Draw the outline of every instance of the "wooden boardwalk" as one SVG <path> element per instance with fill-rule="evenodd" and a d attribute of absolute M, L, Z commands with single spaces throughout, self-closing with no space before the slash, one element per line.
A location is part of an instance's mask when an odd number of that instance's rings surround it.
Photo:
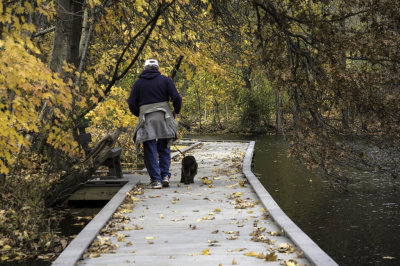
<path fill-rule="evenodd" d="M 281 265 L 285 263 L 296 263 L 304 265 L 320 264 L 305 257 L 303 251 L 290 240 L 280 226 L 272 220 L 266 207 L 242 172 L 242 165 L 249 143 L 233 142 L 204 142 L 201 146 L 186 153 L 195 156 L 199 165 L 199 171 L 194 184 L 188 185 L 180 184 L 180 160 L 174 161 L 171 166 L 172 177 L 170 187 L 155 191 L 144 185 L 142 193 L 132 193 L 128 196 L 131 200 L 122 204 L 79 261 L 79 265 L 209 265 Z M 63 253 L 54 264 L 59 265 L 69 264 L 62 258 Z M 328 256 L 327 265 L 336 265 Z M 128 178 L 138 178 L 134 176 L 124 175 Z"/>

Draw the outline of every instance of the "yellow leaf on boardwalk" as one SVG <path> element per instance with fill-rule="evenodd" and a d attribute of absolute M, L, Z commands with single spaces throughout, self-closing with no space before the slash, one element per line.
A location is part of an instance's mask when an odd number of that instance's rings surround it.
<path fill-rule="evenodd" d="M 92 253 L 88 256 L 91 258 L 101 257 L 100 256 L 100 254 L 96 252 Z"/>
<path fill-rule="evenodd" d="M 264 259 L 267 257 L 263 254 L 265 253 L 261 253 L 257 254 L 256 258 L 263 259 Z"/>
<path fill-rule="evenodd" d="M 208 248 L 204 250 L 202 252 L 203 255 L 209 255 L 209 249 Z"/>
<path fill-rule="evenodd" d="M 130 209 L 121 209 L 116 212 L 120 213 L 130 213 L 133 211 Z"/>
<path fill-rule="evenodd" d="M 214 183 L 213 182 L 213 181 L 208 179 L 207 177 L 203 177 L 202 179 L 202 183 L 205 184 L 209 185 Z"/>
<path fill-rule="evenodd" d="M 296 260 L 292 259 L 287 259 L 286 261 L 285 259 L 284 265 L 289 266 L 297 266 L 298 264 L 298 262 Z"/>
<path fill-rule="evenodd" d="M 256 257 L 257 256 L 257 252 L 252 251 L 244 254 L 245 256 Z"/>
<path fill-rule="evenodd" d="M 125 239 L 125 235 L 120 233 L 118 233 L 117 238 L 118 242 L 124 242 Z"/>
<path fill-rule="evenodd" d="M 277 261 L 278 257 L 279 256 L 275 255 L 275 252 L 273 252 L 268 254 L 267 254 L 265 258 L 266 261 Z"/>
<path fill-rule="evenodd" d="M 144 238 L 148 239 L 146 240 L 152 240 L 157 238 L 153 236 L 148 236 Z"/>

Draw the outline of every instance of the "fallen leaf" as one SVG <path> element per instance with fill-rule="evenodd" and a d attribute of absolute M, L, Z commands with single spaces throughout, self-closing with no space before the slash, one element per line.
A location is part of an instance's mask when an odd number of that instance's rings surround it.
<path fill-rule="evenodd" d="M 286 243 L 282 243 L 278 245 L 277 250 L 280 252 L 285 252 L 290 253 L 294 252 L 294 249 L 290 244 Z"/>
<path fill-rule="evenodd" d="M 126 243 L 126 246 L 131 246 L 135 244 L 131 241 L 130 241 Z"/>
<path fill-rule="evenodd" d="M 264 253 L 261 253 L 257 254 L 256 258 L 263 259 L 265 259 L 266 255 L 265 257 Z"/>
<path fill-rule="evenodd" d="M 164 219 L 164 215 L 162 214 L 161 213 L 159 217 L 161 218 L 159 219 Z"/>
<path fill-rule="evenodd" d="M 292 259 L 288 259 L 284 261 L 284 265 L 287 266 L 297 266 L 298 264 L 298 262 L 296 260 Z"/>
<path fill-rule="evenodd" d="M 157 238 L 153 236 L 148 236 L 144 238 L 148 240 L 153 240 Z"/>
<path fill-rule="evenodd" d="M 209 255 L 209 249 L 208 248 L 204 250 L 202 252 L 203 255 Z"/>
<path fill-rule="evenodd" d="M 257 253 L 253 251 L 249 252 L 248 252 L 243 255 L 253 257 L 257 256 Z"/>
<path fill-rule="evenodd" d="M 296 258 L 303 258 L 304 252 L 302 251 L 300 252 L 296 251 Z"/>
<path fill-rule="evenodd" d="M 202 179 L 202 183 L 208 185 L 213 184 L 213 181 L 208 179 L 207 177 L 203 177 Z"/>
<path fill-rule="evenodd" d="M 280 231 L 281 232 L 273 231 L 267 232 L 272 236 L 279 236 L 283 235 L 284 231 L 282 228 Z"/>
<path fill-rule="evenodd" d="M 237 265 L 237 263 L 235 259 L 236 258 L 232 259 L 232 265 Z"/>
<path fill-rule="evenodd" d="M 130 213 L 133 211 L 130 209 L 120 209 L 116 212 L 124 214 L 126 213 Z"/>
<path fill-rule="evenodd" d="M 265 258 L 266 261 L 277 261 L 278 257 L 279 256 L 275 255 L 275 252 L 270 252 L 272 253 L 267 254 Z"/>
<path fill-rule="evenodd" d="M 89 258 L 93 258 L 100 257 L 100 254 L 96 252 L 92 253 L 89 255 Z"/>
<path fill-rule="evenodd" d="M 118 233 L 117 237 L 117 241 L 120 242 L 124 242 L 125 236 L 124 234 Z"/>

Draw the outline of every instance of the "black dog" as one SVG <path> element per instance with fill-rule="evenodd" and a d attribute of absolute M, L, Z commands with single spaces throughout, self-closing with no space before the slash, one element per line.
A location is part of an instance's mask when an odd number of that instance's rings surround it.
<path fill-rule="evenodd" d="M 194 156 L 184 156 L 183 160 L 182 158 L 181 178 L 180 183 L 188 184 L 193 183 L 194 183 L 194 177 L 197 173 L 198 164 L 197 163 Z"/>

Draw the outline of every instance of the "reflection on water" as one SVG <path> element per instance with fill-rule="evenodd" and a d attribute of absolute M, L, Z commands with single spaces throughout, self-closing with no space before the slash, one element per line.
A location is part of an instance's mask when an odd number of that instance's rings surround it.
<path fill-rule="evenodd" d="M 285 141 L 280 136 L 241 136 L 231 135 L 219 136 L 206 136 L 192 135 L 189 137 L 196 137 L 206 139 L 239 139 L 256 140 L 253 172 L 259 174 L 261 182 L 287 215 L 328 254 L 340 265 L 400 265 L 400 199 L 398 190 L 370 173 L 356 173 L 361 181 L 353 185 L 348 193 L 340 193 L 333 191 L 329 184 L 318 176 L 306 170 L 302 165 L 287 157 Z"/>

